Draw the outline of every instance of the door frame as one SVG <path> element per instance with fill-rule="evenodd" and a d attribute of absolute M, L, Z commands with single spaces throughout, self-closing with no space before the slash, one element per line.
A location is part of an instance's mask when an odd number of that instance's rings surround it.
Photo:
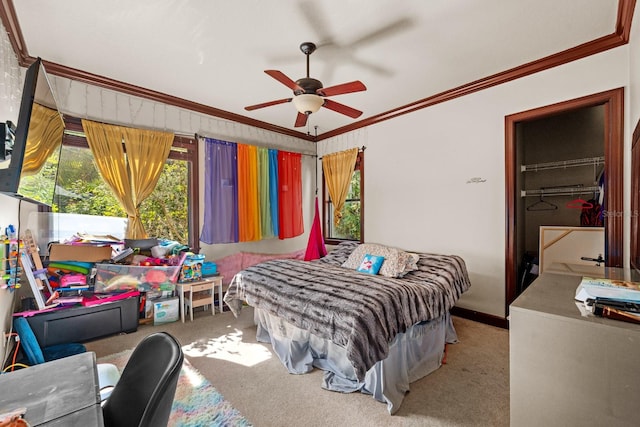
<path fill-rule="evenodd" d="M 631 146 L 631 202 L 630 240 L 630 252 L 629 250 L 630 267 L 636 270 L 640 270 L 640 243 L 639 239 L 640 235 L 640 156 L 640 119 L 636 124 L 632 135 Z"/>
<path fill-rule="evenodd" d="M 605 251 L 606 267 L 623 267 L 623 228 L 624 218 L 623 211 L 624 127 L 624 87 L 607 91 L 522 112 L 510 115 L 505 117 L 505 152 L 506 218 L 505 297 L 505 314 L 509 314 L 509 306 L 516 298 L 517 275 L 516 238 L 517 200 L 520 196 L 516 183 L 520 168 L 516 161 L 517 140 L 516 129 L 518 123 L 531 120 L 535 120 L 580 108 L 603 105 L 604 110 L 605 200 L 606 207 L 604 220 L 605 234 Z"/>

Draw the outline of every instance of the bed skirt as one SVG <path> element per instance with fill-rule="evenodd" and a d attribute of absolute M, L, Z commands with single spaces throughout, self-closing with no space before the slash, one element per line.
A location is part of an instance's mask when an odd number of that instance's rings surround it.
<path fill-rule="evenodd" d="M 364 381 L 358 382 L 354 369 L 347 358 L 345 349 L 325 339 L 320 338 L 260 309 L 254 308 L 254 316 L 257 327 L 257 341 L 270 343 L 275 353 L 291 374 L 303 374 L 311 371 L 314 367 L 324 370 L 322 387 L 329 390 L 348 393 L 358 391 L 372 395 L 377 400 L 387 404 L 388 413 L 394 414 L 400 407 L 405 394 L 409 389 L 410 383 L 422 378 L 440 367 L 444 353 L 445 343 L 457 343 L 457 336 L 449 314 L 433 320 L 416 324 L 404 333 L 398 334 L 391 343 L 387 358 L 378 362 L 367 371 Z"/>

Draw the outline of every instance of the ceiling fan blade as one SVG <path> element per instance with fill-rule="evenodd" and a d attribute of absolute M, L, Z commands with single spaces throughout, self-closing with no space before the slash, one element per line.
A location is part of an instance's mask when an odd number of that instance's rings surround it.
<path fill-rule="evenodd" d="M 348 46 L 352 48 L 361 48 L 379 41 L 383 39 L 391 37 L 401 32 L 407 31 L 416 24 L 415 19 L 410 17 L 402 17 L 392 22 L 390 22 L 379 28 L 375 29 L 368 33 L 362 35 L 357 39 L 350 42 Z"/>
<path fill-rule="evenodd" d="M 300 113 L 298 112 L 295 123 L 294 127 L 302 127 L 306 125 L 307 120 L 308 116 L 306 114 Z"/>
<path fill-rule="evenodd" d="M 298 2 L 298 6 L 306 22 L 305 23 L 315 34 L 319 45 L 333 44 L 333 38 L 328 30 L 330 27 L 325 13 L 318 7 L 318 3 L 311 0 Z"/>
<path fill-rule="evenodd" d="M 323 106 L 324 107 L 348 116 L 352 118 L 356 118 L 363 114 L 361 111 L 355 109 L 340 103 L 333 101 L 329 99 L 325 99 Z"/>
<path fill-rule="evenodd" d="M 353 81 L 351 82 L 337 85 L 319 89 L 317 92 L 318 95 L 323 96 L 332 96 L 349 93 L 363 91 L 367 89 L 363 83 L 359 81 Z"/>
<path fill-rule="evenodd" d="M 265 70 L 265 73 L 269 75 L 283 84 L 289 88 L 294 91 L 300 91 L 304 92 L 304 89 L 302 88 L 282 72 L 277 70 Z"/>
<path fill-rule="evenodd" d="M 357 66 L 368 69 L 372 72 L 382 76 L 391 76 L 395 74 L 395 71 L 392 69 L 379 64 L 372 61 L 367 61 L 353 56 L 344 60 L 345 64 L 348 61 Z"/>
<path fill-rule="evenodd" d="M 284 98 L 286 99 L 281 99 L 258 104 L 245 107 L 245 110 L 250 111 L 270 106 L 288 102 L 291 102 L 292 98 Z"/>

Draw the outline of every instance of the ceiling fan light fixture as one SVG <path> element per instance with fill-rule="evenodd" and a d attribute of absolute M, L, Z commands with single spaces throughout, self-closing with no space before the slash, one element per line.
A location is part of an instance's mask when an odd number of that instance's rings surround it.
<path fill-rule="evenodd" d="M 317 112 L 321 108 L 324 103 L 324 98 L 318 95 L 314 94 L 301 94 L 293 97 L 293 102 L 298 112 L 305 114 L 311 114 Z"/>

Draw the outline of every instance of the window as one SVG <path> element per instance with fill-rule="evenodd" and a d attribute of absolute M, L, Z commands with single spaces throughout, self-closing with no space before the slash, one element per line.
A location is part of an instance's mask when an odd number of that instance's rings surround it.
<path fill-rule="evenodd" d="M 335 225 L 333 221 L 334 205 L 330 200 L 323 173 L 323 192 L 324 196 L 323 217 L 325 243 L 330 244 L 337 244 L 343 241 L 349 240 L 364 241 L 364 152 L 360 151 L 357 157 L 351 181 L 351 185 L 342 210 L 342 218 L 340 224 Z"/>
<path fill-rule="evenodd" d="M 93 156 L 84 136 L 80 120 L 65 118 L 66 128 L 62 146 L 48 159 L 46 164 L 38 174 L 21 179 L 20 193 L 24 196 L 52 205 L 53 213 L 50 241 L 60 241 L 68 238 L 79 232 L 111 235 L 123 239 L 126 227 L 126 214 L 109 188 L 103 181 L 93 162 Z M 188 245 L 197 252 L 198 248 L 197 222 L 198 214 L 197 203 L 198 195 L 197 143 L 194 138 L 175 137 L 171 151 L 155 190 L 141 205 L 140 213 L 145 229 L 149 236 L 174 240 Z"/>

